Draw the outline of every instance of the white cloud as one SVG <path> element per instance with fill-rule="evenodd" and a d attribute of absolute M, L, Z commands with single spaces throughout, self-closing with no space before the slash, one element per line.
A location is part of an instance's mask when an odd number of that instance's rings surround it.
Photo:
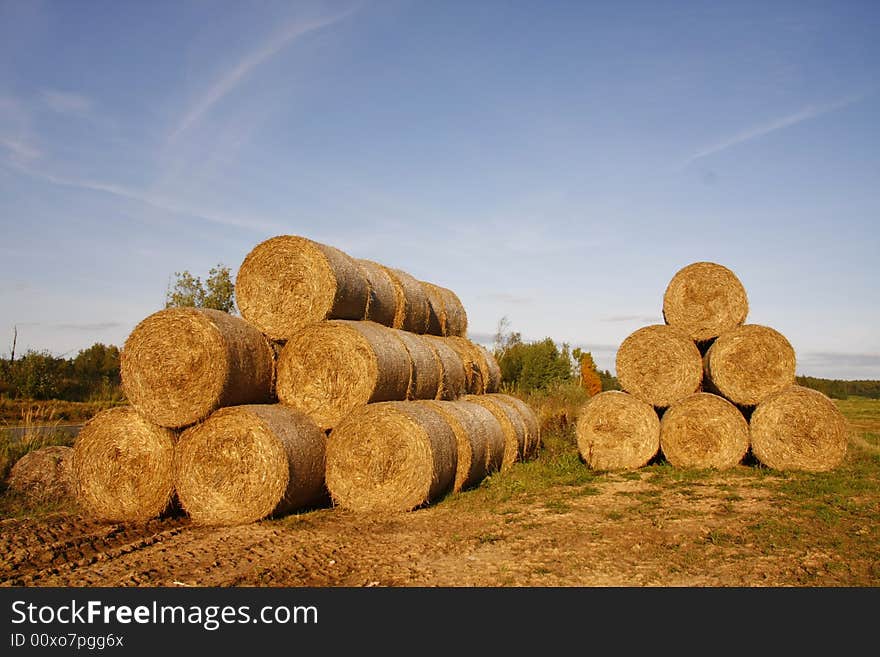
<path fill-rule="evenodd" d="M 73 114 L 82 115 L 88 113 L 91 109 L 93 105 L 92 101 L 88 98 L 79 94 L 54 90 L 44 90 L 41 95 L 47 106 L 53 111 L 63 114 Z"/>

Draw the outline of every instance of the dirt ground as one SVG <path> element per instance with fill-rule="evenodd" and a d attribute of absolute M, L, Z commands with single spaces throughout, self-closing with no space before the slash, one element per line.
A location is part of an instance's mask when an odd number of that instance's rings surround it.
<path fill-rule="evenodd" d="M 796 514 L 776 502 L 774 477 L 758 477 L 741 465 L 733 475 L 720 473 L 673 485 L 647 472 L 625 475 L 606 474 L 586 483 L 551 485 L 538 493 L 513 493 L 482 504 L 487 494 L 479 490 L 461 493 L 436 505 L 405 514 L 381 517 L 360 516 L 331 507 L 243 526 L 198 527 L 182 516 L 159 519 L 143 524 L 107 524 L 73 514 L 61 513 L 0 521 L 0 583 L 10 586 L 693 586 L 875 586 L 880 584 L 880 565 L 876 549 L 879 523 L 865 525 L 865 513 L 830 530 L 809 514 Z"/>

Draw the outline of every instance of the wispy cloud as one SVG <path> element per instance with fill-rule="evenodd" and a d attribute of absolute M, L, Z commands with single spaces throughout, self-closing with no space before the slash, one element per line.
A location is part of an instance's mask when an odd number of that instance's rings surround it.
<path fill-rule="evenodd" d="M 279 223 L 250 217 L 244 218 L 217 212 L 211 209 L 200 208 L 174 199 L 106 182 L 83 179 L 73 179 L 35 170 L 18 162 L 6 162 L 9 166 L 24 174 L 56 185 L 105 193 L 128 200 L 139 202 L 159 210 L 173 214 L 191 217 L 223 225 L 246 228 L 261 231 L 279 231 L 283 226 Z"/>
<path fill-rule="evenodd" d="M 18 160 L 31 161 L 40 158 L 42 154 L 40 150 L 30 143 L 25 138 L 18 136 L 0 134 L 0 145 L 9 151 L 13 157 Z"/>
<path fill-rule="evenodd" d="M 533 302 L 532 298 L 510 294 L 508 293 L 498 292 L 500 293 L 490 293 L 482 296 L 481 299 L 499 301 L 506 303 L 519 304 L 529 304 Z"/>
<path fill-rule="evenodd" d="M 41 158 L 43 153 L 33 142 L 30 132 L 30 117 L 23 104 L 14 98 L 6 97 L 0 97 L 0 148 L 6 151 L 17 162 L 28 162 Z"/>
<path fill-rule="evenodd" d="M 89 112 L 93 105 L 92 101 L 88 98 L 79 94 L 54 90 L 43 90 L 41 94 L 43 100 L 52 111 L 63 114 L 68 114 L 83 115 Z"/>
<path fill-rule="evenodd" d="M 659 316 L 643 315 L 616 315 L 614 316 L 608 316 L 600 318 L 600 321 L 605 322 L 637 322 L 647 324 L 656 324 L 664 322 Z"/>
<path fill-rule="evenodd" d="M 817 105 L 809 105 L 794 113 L 771 121 L 750 127 L 730 137 L 721 140 L 690 155 L 683 163 L 683 168 L 698 160 L 746 142 L 762 137 L 771 133 L 841 109 L 860 101 L 865 98 L 867 94 L 854 95 L 827 104 Z"/>
<path fill-rule="evenodd" d="M 218 102 L 232 91 L 257 67 L 270 59 L 303 35 L 322 29 L 343 20 L 354 12 L 358 7 L 354 7 L 339 14 L 312 21 L 293 21 L 274 34 L 259 47 L 250 52 L 235 65 L 216 80 L 192 105 L 179 123 L 167 138 L 171 143 L 193 126 Z"/>

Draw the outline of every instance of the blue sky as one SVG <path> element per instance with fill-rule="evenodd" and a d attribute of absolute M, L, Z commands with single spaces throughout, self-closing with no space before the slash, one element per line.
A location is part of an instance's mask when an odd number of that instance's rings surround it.
<path fill-rule="evenodd" d="M 202 276 L 218 262 L 236 269 L 253 245 L 276 234 L 301 234 L 456 290 L 468 309 L 472 338 L 487 341 L 504 315 L 526 339 L 552 338 L 591 349 L 600 367 L 612 369 L 616 348 L 634 329 L 661 321 L 662 295 L 674 272 L 693 261 L 714 260 L 735 270 L 750 296 L 749 322 L 772 326 L 787 336 L 798 354 L 798 372 L 817 376 L 880 379 L 880 194 L 880 2 L 605 2 L 223 2 L 219 0 L 159 2 L 0 0 L 0 353 L 8 353 L 16 325 L 19 354 L 29 347 L 69 355 L 97 341 L 121 345 L 136 323 L 162 306 L 171 275 L 185 269 Z"/>

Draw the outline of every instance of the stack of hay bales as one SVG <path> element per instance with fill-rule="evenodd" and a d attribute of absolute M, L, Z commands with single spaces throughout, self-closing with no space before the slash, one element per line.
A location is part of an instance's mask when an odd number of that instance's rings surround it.
<path fill-rule="evenodd" d="M 660 452 L 671 465 L 683 467 L 726 469 L 741 462 L 749 450 L 766 466 L 782 470 L 830 470 L 840 463 L 846 451 L 845 420 L 834 404 L 821 393 L 795 385 L 795 352 L 786 338 L 771 327 L 745 323 L 748 312 L 747 294 L 737 276 L 727 268 L 711 262 L 697 262 L 678 271 L 668 285 L 663 300 L 664 324 L 640 328 L 623 340 L 616 357 L 617 376 L 624 392 L 604 392 L 590 399 L 581 410 L 577 427 L 578 446 L 583 459 L 591 468 L 606 470 L 642 467 Z"/>
<path fill-rule="evenodd" d="M 416 468 L 406 475 L 421 483 L 429 463 L 430 485 L 405 503 L 385 501 L 376 509 L 411 509 L 445 493 L 475 485 L 488 474 L 534 454 L 540 442 L 533 413 L 518 400 L 497 394 L 501 372 L 491 353 L 466 338 L 467 316 L 459 298 L 451 291 L 371 261 L 353 259 L 338 249 L 296 236 L 279 236 L 258 244 L 242 262 L 235 287 L 242 318 L 208 309 L 170 308 L 152 314 L 137 325 L 124 344 L 121 367 L 122 383 L 131 406 L 100 413 L 84 426 L 74 446 L 73 469 L 79 500 L 95 515 L 110 521 L 141 521 L 169 511 L 178 504 L 197 522 L 209 524 L 242 523 L 327 502 L 329 494 L 337 505 L 363 509 L 367 503 L 348 504 L 348 496 L 326 483 L 327 468 L 333 462 L 333 483 L 357 474 L 339 464 L 353 459 L 345 453 L 353 440 L 378 445 L 370 454 L 374 478 L 391 477 L 379 486 L 395 487 L 394 463 Z M 396 451 L 395 439 L 381 432 L 370 438 L 386 413 L 397 419 L 388 426 L 418 427 L 418 454 L 430 456 L 424 463 Z"/>

